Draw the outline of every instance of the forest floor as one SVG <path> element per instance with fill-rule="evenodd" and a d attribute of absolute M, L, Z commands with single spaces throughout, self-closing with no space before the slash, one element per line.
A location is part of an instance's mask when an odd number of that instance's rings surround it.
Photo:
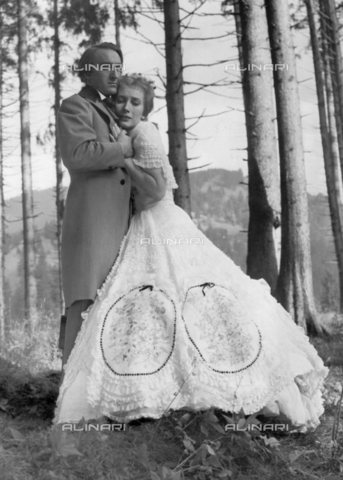
<path fill-rule="evenodd" d="M 254 431 L 226 432 L 223 426 L 231 420 L 237 421 L 219 411 L 212 410 L 196 413 L 177 411 L 159 420 L 127 425 L 124 431 L 90 431 L 68 432 L 63 437 L 51 430 L 51 421 L 59 383 L 59 372 L 48 371 L 35 374 L 0 357 L 0 475 L 2 480 L 177 480 L 187 479 L 198 480 L 235 479 L 253 480 L 261 479 L 280 480 L 299 479 L 338 480 L 343 478 L 343 420 L 337 418 L 343 385 L 343 317 L 329 315 L 323 319 L 333 332 L 331 336 L 310 339 L 331 371 L 324 384 L 325 412 L 316 431 L 308 434 Z M 241 417 L 240 422 L 242 429 L 249 423 L 259 421 L 252 416 L 247 418 Z"/>

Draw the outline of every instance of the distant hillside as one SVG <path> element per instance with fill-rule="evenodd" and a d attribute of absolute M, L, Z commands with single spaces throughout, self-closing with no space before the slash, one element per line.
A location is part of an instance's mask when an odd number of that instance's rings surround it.
<path fill-rule="evenodd" d="M 192 210 L 192 217 L 198 226 L 215 244 L 245 270 L 247 235 L 249 216 L 247 196 L 247 186 L 243 184 L 244 178 L 241 171 L 229 171 L 221 169 L 212 169 L 204 171 L 193 172 L 190 177 L 192 196 L 191 200 Z M 335 257 L 330 222 L 327 199 L 324 195 L 309 196 L 312 259 L 313 263 L 315 295 L 318 303 L 322 301 L 324 297 L 337 297 L 337 268 L 334 262 Z M 43 296 L 48 296 L 51 300 L 43 299 L 48 304 L 53 302 L 56 279 L 55 214 L 55 203 L 53 189 L 34 192 L 37 235 L 37 247 L 40 258 L 40 268 L 37 274 L 44 285 L 41 290 Z M 6 269 L 8 284 L 9 296 L 20 300 L 21 280 L 22 276 L 21 257 L 21 198 L 17 197 L 9 201 L 6 210 L 8 240 L 6 258 Z M 48 276 L 51 284 L 48 289 Z"/>
<path fill-rule="evenodd" d="M 47 189 L 45 190 L 40 190 L 34 191 L 34 208 L 36 217 L 35 218 L 35 225 L 38 230 L 42 229 L 47 223 L 55 221 L 55 195 L 53 189 Z M 11 235 L 21 231 L 22 227 L 21 218 L 22 220 L 22 210 L 21 197 L 17 196 L 7 201 L 6 213 L 7 225 L 7 233 Z"/>

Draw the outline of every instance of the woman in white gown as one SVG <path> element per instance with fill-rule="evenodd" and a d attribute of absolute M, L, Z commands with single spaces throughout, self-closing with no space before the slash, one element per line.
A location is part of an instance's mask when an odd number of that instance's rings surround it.
<path fill-rule="evenodd" d="M 213 407 L 229 412 L 243 411 L 247 415 L 261 411 L 286 416 L 293 425 L 303 431 L 316 427 L 323 412 L 321 388 L 328 371 L 304 332 L 273 297 L 265 281 L 251 279 L 204 235 L 185 212 L 174 203 L 172 189 L 177 186 L 157 129 L 152 123 L 142 119 L 152 110 L 153 89 L 148 81 L 140 76 L 126 76 L 121 79 L 116 100 L 116 111 L 121 127 L 127 130 L 132 139 L 135 157 L 125 162 L 135 188 L 136 210 L 118 256 L 93 305 L 83 314 L 84 320 L 69 358 L 66 364 L 55 411 L 54 424 L 107 417 L 122 423 L 142 417 L 158 418 L 170 411 L 179 409 L 202 410 Z"/>

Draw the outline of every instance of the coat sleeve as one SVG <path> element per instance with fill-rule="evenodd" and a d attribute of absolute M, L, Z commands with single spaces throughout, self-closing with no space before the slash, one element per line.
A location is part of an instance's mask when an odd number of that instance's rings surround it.
<path fill-rule="evenodd" d="M 92 111 L 90 106 L 80 95 L 75 95 L 63 101 L 58 113 L 57 126 L 57 136 L 63 162 L 69 170 L 78 171 L 84 171 L 113 169 L 117 167 L 123 167 L 124 154 L 121 145 L 117 142 L 101 142 L 97 139 L 97 135 L 92 125 Z"/>

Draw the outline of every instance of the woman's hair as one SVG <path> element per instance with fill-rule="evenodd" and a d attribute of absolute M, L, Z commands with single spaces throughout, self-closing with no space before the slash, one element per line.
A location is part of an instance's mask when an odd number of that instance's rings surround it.
<path fill-rule="evenodd" d="M 146 118 L 153 109 L 154 105 L 154 83 L 141 75 L 142 74 L 131 74 L 129 75 L 124 75 L 119 78 L 118 85 L 118 91 L 121 86 L 124 85 L 141 89 L 144 95 L 144 101 L 143 116 Z"/>

